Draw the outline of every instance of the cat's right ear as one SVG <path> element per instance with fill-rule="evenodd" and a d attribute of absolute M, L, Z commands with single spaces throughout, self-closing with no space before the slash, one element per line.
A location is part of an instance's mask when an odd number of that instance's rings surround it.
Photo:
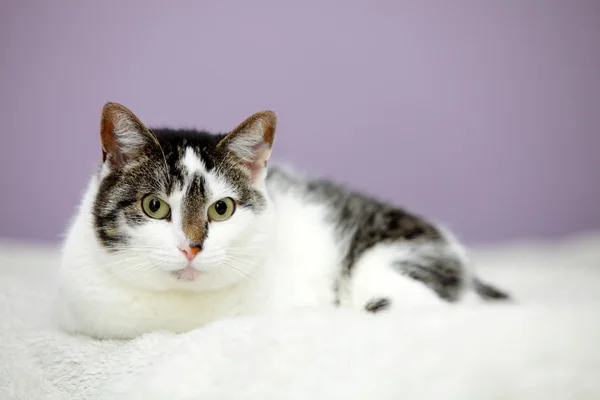
<path fill-rule="evenodd" d="M 218 143 L 218 147 L 223 149 L 231 154 L 245 166 L 253 181 L 257 181 L 260 177 L 264 179 L 266 172 L 266 166 L 270 155 L 274 140 L 277 121 L 276 115 L 271 111 L 263 111 L 255 114 L 248 118 Z"/>
<path fill-rule="evenodd" d="M 110 166 L 121 167 L 129 161 L 138 157 L 150 147 L 158 144 L 157 139 L 129 109 L 117 103 L 107 103 L 103 108 L 102 112 L 100 133 L 102 145 L 102 154 L 103 162 L 110 162 Z"/>

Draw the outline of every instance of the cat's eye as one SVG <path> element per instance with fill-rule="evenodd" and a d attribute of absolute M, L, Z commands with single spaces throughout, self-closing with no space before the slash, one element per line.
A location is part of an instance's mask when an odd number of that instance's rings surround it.
<path fill-rule="evenodd" d="M 151 195 L 146 195 L 142 200 L 142 208 L 145 213 L 151 218 L 156 219 L 165 219 L 169 217 L 171 213 L 170 206 L 166 202 L 159 198 L 155 196 Z"/>
<path fill-rule="evenodd" d="M 218 221 L 223 221 L 229 219 L 235 211 L 235 203 L 232 198 L 227 197 L 219 200 L 214 203 L 209 207 L 208 212 L 208 216 L 211 220 Z"/>

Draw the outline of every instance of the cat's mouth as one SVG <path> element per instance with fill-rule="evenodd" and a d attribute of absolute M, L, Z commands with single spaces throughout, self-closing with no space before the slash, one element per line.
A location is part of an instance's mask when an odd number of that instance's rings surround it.
<path fill-rule="evenodd" d="M 179 270 L 169 272 L 177 279 L 180 280 L 190 281 L 194 281 L 198 276 L 200 276 L 203 272 L 196 269 L 189 265 L 184 268 Z"/>

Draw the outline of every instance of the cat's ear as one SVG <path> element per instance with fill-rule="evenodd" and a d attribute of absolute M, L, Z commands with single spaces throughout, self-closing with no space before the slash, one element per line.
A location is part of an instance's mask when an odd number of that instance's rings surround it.
<path fill-rule="evenodd" d="M 271 111 L 263 111 L 253 115 L 247 119 L 219 142 L 218 147 L 224 149 L 235 156 L 249 171 L 254 181 L 265 175 L 264 174 L 274 141 L 277 121 L 276 115 Z"/>
<path fill-rule="evenodd" d="M 129 109 L 117 103 L 107 103 L 103 108 L 102 112 L 100 133 L 102 145 L 103 162 L 109 160 L 110 164 L 120 168 L 129 161 L 136 158 L 153 146 L 158 146 L 157 139 Z"/>

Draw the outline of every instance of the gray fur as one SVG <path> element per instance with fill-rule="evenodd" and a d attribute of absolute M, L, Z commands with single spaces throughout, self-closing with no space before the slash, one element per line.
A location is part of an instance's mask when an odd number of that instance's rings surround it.
<path fill-rule="evenodd" d="M 399 273 L 423 283 L 443 299 L 450 302 L 459 300 L 463 288 L 468 284 L 466 267 L 457 256 L 450 251 L 448 244 L 442 233 L 432 224 L 421 217 L 368 196 L 347 189 L 330 181 L 304 179 L 276 168 L 270 168 L 267 181 L 272 185 L 277 185 L 280 190 L 294 190 L 307 201 L 328 205 L 329 211 L 328 219 L 336 228 L 340 243 L 347 243 L 344 259 L 338 278 L 333 284 L 334 291 L 338 292 L 344 281 L 351 279 L 353 268 L 360 256 L 377 244 L 394 242 L 415 244 L 415 252 L 412 261 L 399 260 L 392 265 Z M 509 296 L 496 289 L 477 280 L 475 284 L 476 292 L 485 299 L 503 299 Z M 335 304 L 340 304 L 337 296 Z"/>

